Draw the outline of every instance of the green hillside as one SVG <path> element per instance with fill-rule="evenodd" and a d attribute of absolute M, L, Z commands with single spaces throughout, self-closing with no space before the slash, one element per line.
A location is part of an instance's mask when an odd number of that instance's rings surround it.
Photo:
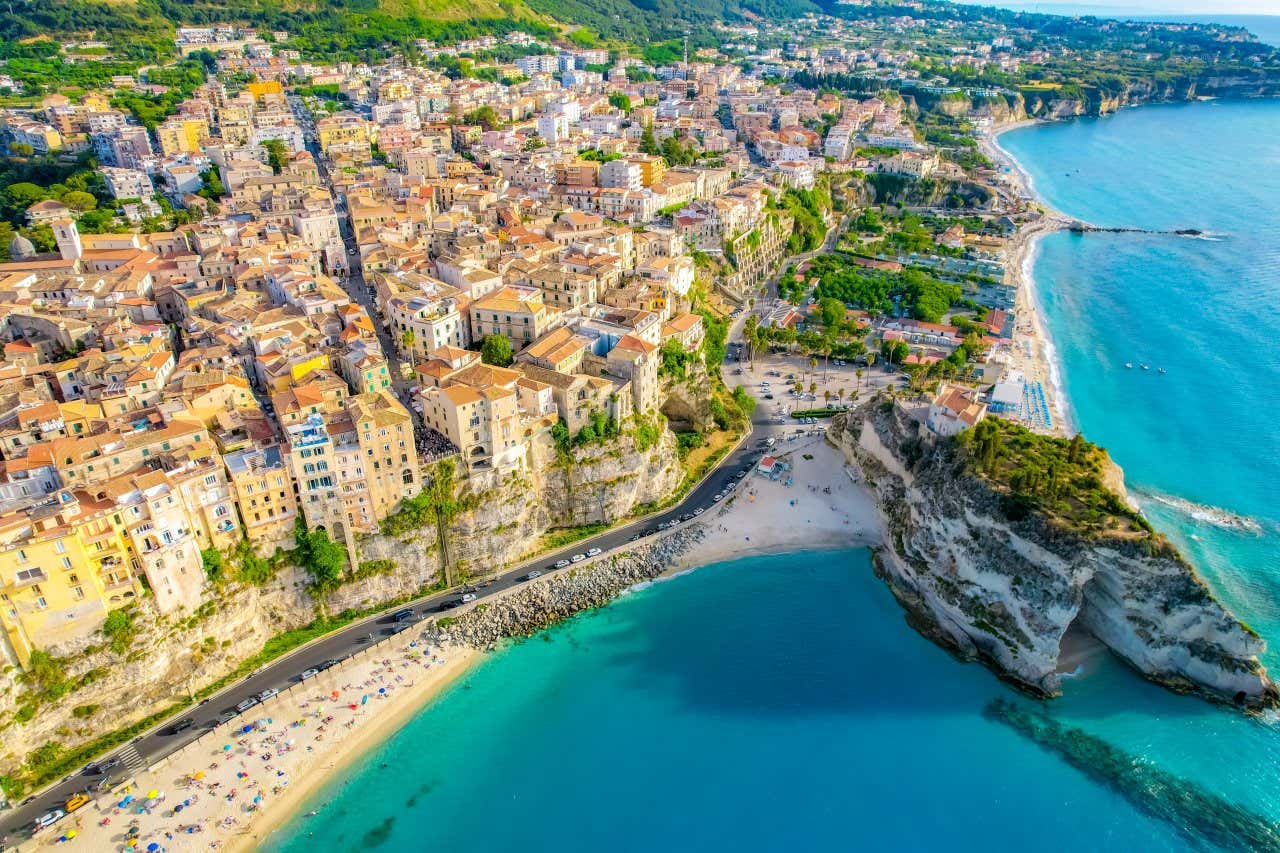
<path fill-rule="evenodd" d="M 567 31 L 565 24 L 586 27 L 603 38 L 642 44 L 680 36 L 692 29 L 698 42 L 711 44 L 704 27 L 715 21 L 741 21 L 756 16 L 783 18 L 818 8 L 807 0 L 503 0 L 219 0 L 11 0 L 0 7 L 0 58 L 29 55 L 21 42 L 46 36 L 93 38 L 110 43 L 116 56 L 152 61 L 171 55 L 174 26 L 240 22 L 262 30 L 282 30 L 290 33 L 290 45 L 308 53 L 330 58 L 353 57 L 371 58 L 386 47 L 405 49 L 421 38 L 445 42 L 487 34 L 502 34 L 515 29 L 546 35 Z"/>

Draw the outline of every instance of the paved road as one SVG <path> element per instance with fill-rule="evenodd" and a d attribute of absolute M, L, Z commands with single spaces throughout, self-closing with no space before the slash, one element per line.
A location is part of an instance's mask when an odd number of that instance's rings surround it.
<path fill-rule="evenodd" d="M 22 838 L 36 817 L 61 806 L 74 794 L 103 783 L 105 777 L 117 782 L 170 754 L 218 725 L 220 716 L 233 714 L 237 704 L 269 689 L 282 689 L 298 680 L 299 674 L 330 660 L 340 660 L 365 647 L 371 639 L 392 633 L 394 608 L 351 625 L 333 635 L 282 658 L 174 718 L 193 721 L 192 727 L 175 735 L 171 721 L 115 751 L 108 758 L 120 757 L 122 764 L 107 775 L 81 770 L 0 818 L 0 835 Z M 478 601 L 523 583 L 529 570 L 537 569 L 546 574 L 555 571 L 555 563 L 598 547 L 605 553 L 657 531 L 658 526 L 713 505 L 713 496 L 736 482 L 738 473 L 750 468 L 764 452 L 763 442 L 796 431 L 793 426 L 767 422 L 761 405 L 751 433 L 734 453 L 729 454 L 680 504 L 660 514 L 602 534 L 505 570 L 474 591 Z M 401 607 L 413 608 L 420 619 L 445 603 L 459 600 L 458 590 L 428 596 Z"/>
<path fill-rule="evenodd" d="M 428 596 L 354 623 L 330 636 L 279 659 L 111 753 L 97 763 L 106 764 L 118 759 L 119 763 L 105 774 L 88 765 L 0 816 L 0 839 L 25 839 L 35 818 L 63 806 L 72 795 L 122 780 L 169 755 L 218 725 L 235 725 L 236 706 L 269 689 L 281 690 L 298 680 L 301 673 L 330 661 L 339 661 L 364 648 L 372 639 L 393 633 L 395 622 L 390 614 L 406 607 L 415 610 L 415 621 L 460 599 L 459 589 Z M 769 406 L 757 405 L 750 434 L 680 504 L 652 517 L 615 529 L 514 566 L 487 579 L 474 591 L 477 602 L 526 582 L 528 572 L 537 568 L 545 575 L 556 571 L 555 564 L 596 547 L 607 553 L 658 531 L 659 526 L 693 518 L 695 510 L 712 508 L 714 496 L 739 482 L 739 474 L 749 470 L 767 449 L 766 441 L 782 442 L 798 429 L 768 413 Z M 731 385 L 755 383 L 752 375 L 738 376 L 728 369 L 726 379 Z M 191 720 L 191 727 L 175 733 L 174 722 Z M 745 316 L 733 323 L 732 336 L 737 339 Z M 352 238 L 344 220 L 344 240 L 351 245 Z M 384 340 L 389 355 L 396 351 Z M 359 295 L 366 294 L 359 279 Z M 730 345 L 731 355 L 740 344 Z"/>

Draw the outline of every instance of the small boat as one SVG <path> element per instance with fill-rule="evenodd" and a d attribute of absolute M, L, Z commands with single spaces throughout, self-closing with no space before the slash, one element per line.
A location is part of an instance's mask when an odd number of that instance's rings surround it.
<path fill-rule="evenodd" d="M 1158 368 L 1158 373 L 1162 375 L 1166 373 L 1166 371 L 1163 367 L 1159 367 L 1161 368 Z"/>
<path fill-rule="evenodd" d="M 1125 362 L 1124 367 L 1127 369 L 1132 369 L 1133 365 L 1129 362 Z"/>
<path fill-rule="evenodd" d="M 1148 364 L 1141 364 L 1141 369 L 1145 371 L 1150 369 Z"/>

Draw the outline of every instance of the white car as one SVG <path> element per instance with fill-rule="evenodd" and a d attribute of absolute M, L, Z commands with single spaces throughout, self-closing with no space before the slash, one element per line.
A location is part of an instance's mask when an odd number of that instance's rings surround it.
<path fill-rule="evenodd" d="M 597 547 L 593 547 L 587 551 L 587 556 L 592 557 L 596 556 L 602 553 L 601 549 Z"/>
<path fill-rule="evenodd" d="M 570 560 L 566 559 L 561 559 L 555 563 L 555 568 L 560 569 L 566 567 L 570 565 Z"/>
<path fill-rule="evenodd" d="M 695 510 L 693 514 L 696 516 L 698 516 L 704 513 L 705 509 L 700 507 Z"/>
<path fill-rule="evenodd" d="M 38 832 L 56 823 L 67 815 L 63 809 L 55 809 L 37 818 L 34 823 L 34 831 Z"/>
<path fill-rule="evenodd" d="M 712 497 L 713 502 L 718 502 L 722 500 L 724 496 L 722 493 L 718 493 Z"/>
<path fill-rule="evenodd" d="M 582 561 L 586 559 L 586 555 L 580 553 L 572 556 L 571 559 L 571 563 L 577 563 Z"/>
<path fill-rule="evenodd" d="M 461 603 L 468 603 L 472 602 L 476 600 L 476 595 L 473 593 L 466 593 L 461 596 Z"/>
<path fill-rule="evenodd" d="M 264 702 L 268 699 L 278 694 L 280 690 L 273 688 L 268 688 L 258 693 L 257 697 L 260 702 Z"/>

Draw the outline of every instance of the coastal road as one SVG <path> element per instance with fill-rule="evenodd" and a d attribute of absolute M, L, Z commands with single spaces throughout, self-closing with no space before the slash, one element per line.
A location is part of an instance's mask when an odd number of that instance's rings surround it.
<path fill-rule="evenodd" d="M 440 605 L 459 600 L 460 591 L 455 589 L 394 607 L 353 624 L 269 664 L 212 697 L 194 705 L 98 762 L 120 759 L 120 765 L 103 774 L 83 768 L 0 816 L 0 836 L 12 841 L 27 837 L 32 823 L 39 816 L 63 806 L 73 794 L 93 790 L 108 780 L 114 784 L 149 766 L 220 725 L 234 728 L 241 720 L 235 713 L 236 705 L 269 689 L 281 690 L 298 681 L 301 673 L 332 660 L 342 660 L 367 646 L 371 640 L 391 634 L 396 626 L 391 614 L 405 607 L 416 611 L 412 624 L 436 612 Z M 678 520 L 700 508 L 711 509 L 714 496 L 739 481 L 738 474 L 751 468 L 767 448 L 762 444 L 772 438 L 785 448 L 787 435 L 797 432 L 796 427 L 769 422 L 760 406 L 751 432 L 735 452 L 728 455 L 682 502 L 665 511 L 505 569 L 473 590 L 477 602 L 526 582 L 527 572 L 537 569 L 548 575 L 556 571 L 554 563 L 599 547 L 605 555 L 656 532 L 659 525 Z M 191 727 L 174 733 L 174 722 L 191 719 Z M 247 708 L 244 717 L 252 720 L 253 708 Z"/>
<path fill-rule="evenodd" d="M 396 626 L 391 614 L 407 607 L 416 611 L 412 624 L 459 600 L 462 590 L 454 589 L 390 608 L 344 628 L 271 663 L 98 760 L 96 764 L 117 764 L 104 774 L 87 765 L 0 815 L 0 850 L 6 849 L 5 842 L 28 837 L 35 818 L 63 806 L 73 794 L 92 791 L 123 781 L 220 725 L 233 727 L 241 720 L 235 706 L 269 690 L 281 690 L 300 680 L 301 673 L 332 661 L 341 661 L 367 646 L 371 640 L 393 633 Z M 547 575 L 554 573 L 556 563 L 598 547 L 604 555 L 658 532 L 659 526 L 691 521 L 698 508 L 706 511 L 715 505 L 714 496 L 738 483 L 768 449 L 766 442 L 775 441 L 780 452 L 789 446 L 787 438 L 813 428 L 799 429 L 761 401 L 753 416 L 751 431 L 735 451 L 729 454 L 680 503 L 660 513 L 539 556 L 485 578 L 472 591 L 477 603 L 526 582 L 528 573 L 536 569 Z M 393 360 L 396 351 L 375 311 L 357 265 L 345 283 L 349 293 L 368 309 L 388 357 Z M 756 395 L 761 394 L 755 384 L 764 360 L 757 358 L 755 367 L 738 376 L 732 368 L 724 371 L 729 386 L 744 384 Z M 324 184 L 332 186 L 311 129 L 305 125 L 308 146 L 318 162 Z M 820 253 L 840 235 L 842 222 L 831 228 L 822 248 L 788 260 L 793 261 Z M 349 249 L 355 248 L 354 235 L 344 214 L 339 217 L 343 240 Z M 737 339 L 745 315 L 733 324 L 732 337 Z M 296 113 L 306 112 L 300 102 L 291 101 Z M 252 706 L 244 710 L 245 718 L 253 718 Z M 746 366 L 730 360 L 725 367 Z M 173 727 L 180 720 L 185 726 L 178 732 Z M 734 341 L 729 348 L 733 353 L 741 342 Z M 403 393 L 396 375 L 397 391 Z"/>

